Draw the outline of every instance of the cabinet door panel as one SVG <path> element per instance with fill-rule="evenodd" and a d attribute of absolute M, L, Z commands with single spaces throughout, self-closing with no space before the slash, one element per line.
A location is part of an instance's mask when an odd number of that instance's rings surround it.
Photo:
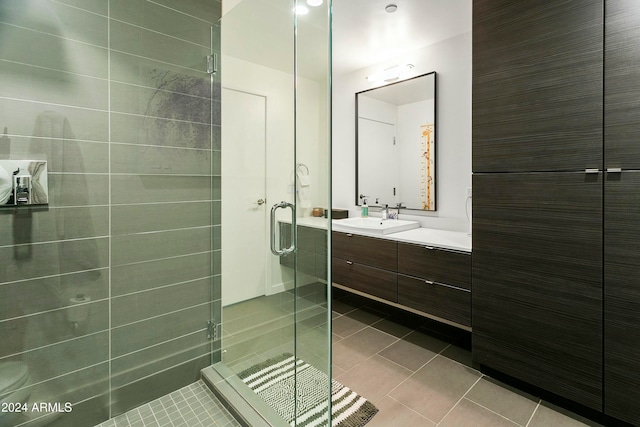
<path fill-rule="evenodd" d="M 471 326 L 471 292 L 465 290 L 457 289 L 437 284 L 427 284 L 424 280 L 399 274 L 398 277 L 398 303 L 466 326 Z"/>
<path fill-rule="evenodd" d="M 466 289 L 471 289 L 471 254 L 442 250 L 425 246 L 403 243 L 398 243 L 398 269 L 399 273 L 409 275 Z"/>
<path fill-rule="evenodd" d="M 566 173 L 514 174 L 474 174 L 472 279 L 473 283 L 473 352 L 475 361 L 597 410 L 602 410 L 602 174 Z"/>
<path fill-rule="evenodd" d="M 557 2 L 533 0 L 474 0 L 473 5 L 473 90 L 472 98 L 473 130 L 473 172 L 563 171 L 602 168 L 603 62 L 603 0 L 577 0 Z"/>
<path fill-rule="evenodd" d="M 381 239 L 334 231 L 332 234 L 332 255 L 345 260 L 349 260 L 354 262 L 392 271 L 397 271 L 397 242 L 391 240 Z"/>
<path fill-rule="evenodd" d="M 640 169 L 640 157 L 639 153 L 640 135 L 640 128 L 638 124 L 640 109 L 638 102 L 640 98 L 640 54 L 637 50 L 638 41 L 640 37 L 640 4 L 634 0 L 611 0 L 606 2 L 605 30 L 606 34 L 605 43 L 606 54 L 605 61 L 605 114 L 604 118 L 605 134 L 605 167 L 609 168 L 618 167 L 625 169 Z"/>
<path fill-rule="evenodd" d="M 397 274 L 392 272 L 345 261 L 334 257 L 332 260 L 332 281 L 338 284 L 372 295 L 397 303 Z"/>
<path fill-rule="evenodd" d="M 640 339 L 640 228 L 637 224 L 640 220 L 640 171 L 625 171 L 621 174 L 608 174 L 605 184 L 605 249 L 604 256 L 605 280 L 604 284 L 605 366 L 604 374 L 605 406 L 605 413 L 633 424 L 640 425 Z"/>

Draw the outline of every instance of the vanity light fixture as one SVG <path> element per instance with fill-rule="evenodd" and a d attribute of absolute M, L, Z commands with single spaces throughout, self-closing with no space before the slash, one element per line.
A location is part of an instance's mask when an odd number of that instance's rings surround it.
<path fill-rule="evenodd" d="M 399 79 L 403 75 L 415 66 L 411 64 L 406 64 L 404 65 L 400 65 L 386 69 L 381 72 L 370 75 L 365 77 L 369 82 L 383 82 L 381 81 L 390 82 Z"/>
<path fill-rule="evenodd" d="M 296 5 L 294 9 L 295 14 L 298 15 L 305 15 L 309 13 L 309 9 L 305 6 L 303 5 Z"/>
<path fill-rule="evenodd" d="M 323 1 L 324 0 L 306 0 L 306 2 L 309 6 L 316 7 L 322 5 Z"/>

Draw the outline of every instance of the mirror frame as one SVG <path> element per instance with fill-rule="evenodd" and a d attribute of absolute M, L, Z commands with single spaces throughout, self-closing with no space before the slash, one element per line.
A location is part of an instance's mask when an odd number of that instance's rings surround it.
<path fill-rule="evenodd" d="M 438 181 L 437 176 L 438 172 L 437 163 L 438 149 L 437 151 L 438 110 L 438 94 L 437 75 L 436 70 L 416 76 L 368 89 L 355 93 L 355 206 L 361 206 L 359 190 L 359 126 L 358 96 L 364 93 L 391 86 L 400 84 L 430 75 L 433 75 L 434 93 L 434 125 L 433 134 L 435 154 L 434 161 L 434 180 L 436 187 Z M 433 209 L 424 209 L 413 207 L 402 206 L 401 209 L 424 212 L 435 212 L 437 209 L 437 195 L 438 193 L 437 188 L 434 188 Z"/>

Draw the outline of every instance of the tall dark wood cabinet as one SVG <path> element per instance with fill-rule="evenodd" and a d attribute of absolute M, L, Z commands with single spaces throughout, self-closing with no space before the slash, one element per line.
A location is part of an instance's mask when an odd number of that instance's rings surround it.
<path fill-rule="evenodd" d="M 640 220 L 640 2 L 635 0 L 575 1 L 556 2 L 475 0 L 474 4 L 473 127 L 473 353 L 477 362 L 634 425 L 640 425 Z"/>
<path fill-rule="evenodd" d="M 474 361 L 597 410 L 602 411 L 602 343 L 603 335 L 602 302 L 603 104 L 603 0 L 580 0 L 556 2 L 493 0 L 475 0 L 473 8 L 473 199 L 472 316 Z"/>
<path fill-rule="evenodd" d="M 605 3 L 605 168 L 610 171 L 606 174 L 605 189 L 604 234 L 604 380 L 604 413 L 640 426 L 640 336 L 640 51 L 637 44 L 640 39 L 640 3 L 632 0 L 612 0 Z"/>

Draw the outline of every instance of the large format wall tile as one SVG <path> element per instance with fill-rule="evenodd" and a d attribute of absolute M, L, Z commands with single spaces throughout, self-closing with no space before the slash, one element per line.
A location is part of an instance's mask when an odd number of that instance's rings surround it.
<path fill-rule="evenodd" d="M 3 97 L 37 101 L 47 103 L 67 105 L 93 109 L 108 110 L 108 84 L 106 80 L 36 67 L 28 65 L 17 64 L 5 61 L 0 61 L 0 92 Z"/>
<path fill-rule="evenodd" d="M 221 271 L 220 78 L 206 73 L 206 55 L 219 50 L 221 2 L 214 0 L 0 0 L 0 134 L 5 125 L 10 142 L 0 153 L 13 159 L 42 159 L 48 161 L 49 207 L 36 210 L 0 211 L 0 355 L 0 362 L 22 360 L 28 364 L 32 383 L 27 387 L 32 401 L 74 403 L 72 414 L 53 414 L 23 425 L 29 427 L 48 421 L 52 427 L 95 424 L 195 380 L 200 369 L 211 363 L 212 342 L 206 337 L 207 320 L 220 321 Z M 76 325 L 71 321 L 85 308 L 88 318 Z M 75 305 L 74 297 L 87 296 L 91 301 Z"/>
<path fill-rule="evenodd" d="M 111 56 L 111 81 L 133 84 L 146 87 L 199 96 L 205 98 L 211 98 L 212 90 L 209 74 L 203 69 L 196 70 L 121 52 L 112 51 Z"/>
<path fill-rule="evenodd" d="M 31 213 L 26 222 L 22 220 L 22 215 L 6 211 L 0 211 L 0 246 L 61 240 L 96 237 L 106 237 L 109 233 L 109 211 L 107 206 L 95 207 L 50 208 L 46 210 L 36 210 Z"/>
<path fill-rule="evenodd" d="M 162 89 L 153 89 L 118 83 L 111 83 L 111 105 L 112 111 L 146 116 L 163 118 L 207 124 L 211 122 L 211 99 L 203 97 L 188 95 L 172 91 L 169 85 Z"/>
<path fill-rule="evenodd" d="M 111 211 L 112 215 L 112 236 L 125 234 L 144 233 L 154 231 L 170 230 L 201 227 L 210 227 L 212 216 L 219 219 L 219 209 L 215 209 L 211 202 L 194 202 L 188 203 L 150 204 L 113 206 Z M 219 202 L 214 202 L 213 204 L 219 207 Z"/>
<path fill-rule="evenodd" d="M 221 4 L 220 0 L 203 1 L 201 0 L 157 0 L 155 2 L 206 21 L 213 24 L 219 20 L 221 16 Z"/>
<path fill-rule="evenodd" d="M 111 148 L 111 173 L 122 173 L 151 174 L 155 175 L 166 174 L 197 175 L 207 176 L 211 174 L 212 164 L 212 152 L 208 150 L 145 146 L 118 144 L 113 144 Z"/>
<path fill-rule="evenodd" d="M 180 337 L 198 330 L 206 330 L 206 322 L 209 318 L 211 309 L 210 303 L 207 301 L 198 306 L 120 327 L 112 328 L 112 357 L 117 357 Z"/>
<path fill-rule="evenodd" d="M 103 78 L 108 78 L 108 52 L 106 48 L 71 40 L 56 36 L 0 23 L 0 40 L 16 40 L 12 43 L 0 50 L 0 59 L 12 61 L 71 73 Z M 30 47 L 25 50 L 25 46 Z"/>
<path fill-rule="evenodd" d="M 69 273 L 100 268 L 108 266 L 108 238 L 96 238 L 94 239 L 86 239 L 37 244 L 30 245 L 31 251 L 29 255 L 24 257 L 18 262 L 0 265 L 0 283 Z M 0 259 L 9 260 L 14 259 L 14 247 L 0 247 Z"/>
<path fill-rule="evenodd" d="M 108 141 L 108 115 L 107 111 L 91 110 L 82 108 L 63 106 L 37 102 L 0 98 L 0 112 L 3 122 L 8 129 L 8 133 L 13 135 L 71 140 Z"/>
<path fill-rule="evenodd" d="M 146 145 L 207 149 L 211 149 L 211 128 L 210 124 L 195 123 L 168 119 L 118 113 L 111 113 L 111 134 L 113 143 L 122 143 Z M 155 173 L 162 173 L 161 170 Z"/>
<path fill-rule="evenodd" d="M 212 275 L 212 252 L 205 252 L 180 256 L 173 258 L 148 261 L 112 267 L 112 296 L 123 295 L 192 280 L 208 277 Z"/>
<path fill-rule="evenodd" d="M 86 173 L 107 173 L 109 168 L 108 162 L 109 144 L 101 142 L 80 141 L 40 137 L 31 137 L 11 136 L 9 146 L 10 159 L 47 160 L 47 167 L 49 172 Z"/>
<path fill-rule="evenodd" d="M 108 4 L 109 0 L 57 0 L 58 3 L 62 3 L 96 13 L 104 15 L 108 15 Z"/>
<path fill-rule="evenodd" d="M 139 321 L 195 306 L 211 300 L 211 278 L 205 278 L 174 285 L 114 298 L 112 302 L 112 327 L 116 327 Z"/>
<path fill-rule="evenodd" d="M 104 331 L 93 334 L 82 336 L 45 347 L 32 350 L 19 355 L 0 359 L 0 363 L 22 360 L 29 365 L 29 375 L 32 383 L 42 382 L 81 369 L 107 361 L 109 357 L 109 333 Z"/>
<path fill-rule="evenodd" d="M 117 51 L 133 54 L 147 58 L 165 62 L 175 65 L 206 71 L 206 56 L 210 54 L 210 49 L 205 47 L 196 45 L 168 36 L 118 21 L 112 20 L 110 24 L 111 32 L 111 48 Z"/>
<path fill-rule="evenodd" d="M 207 355 L 210 350 L 211 342 L 207 339 L 205 330 L 199 330 L 188 335 L 120 357 L 112 359 L 112 387 L 118 388 L 171 367 L 192 359 Z"/>
<path fill-rule="evenodd" d="M 111 204 L 151 203 L 158 202 L 199 201 L 205 201 L 219 198 L 219 184 L 211 186 L 211 177 L 205 176 L 147 175 L 112 175 L 111 180 Z"/>
<path fill-rule="evenodd" d="M 96 14 L 50 0 L 39 0 L 36 8 L 31 1 L 19 0 L 3 0 L 0 4 L 0 21 L 32 30 L 100 46 L 107 47 L 107 18 Z"/>
<path fill-rule="evenodd" d="M 152 233 L 116 236 L 112 237 L 112 267 L 127 264 L 173 257 L 206 252 L 212 250 L 212 240 L 209 232 L 205 229 L 198 229 L 176 230 Z"/>
<path fill-rule="evenodd" d="M 162 33 L 206 47 L 210 46 L 211 42 L 211 31 L 210 24 L 199 19 L 183 14 L 177 13 L 173 10 L 148 1 L 140 0 L 111 0 L 111 18 L 126 22 L 131 24 Z"/>
<path fill-rule="evenodd" d="M 61 309 L 25 317 L 11 319 L 0 323 L 0 334 L 3 338 L 3 344 L 0 348 L 0 358 L 69 340 L 74 339 L 76 336 L 71 324 L 67 319 L 68 309 Z M 88 316 L 86 322 L 82 327 L 81 333 L 87 335 L 107 330 L 109 326 L 109 318 L 108 300 L 88 303 Z"/>
<path fill-rule="evenodd" d="M 107 268 L 102 269 L 76 273 L 4 284 L 0 285 L 0 321 L 15 317 L 39 313 L 54 310 L 72 305 L 70 299 L 80 294 L 88 296 L 95 302 L 109 297 L 109 273 Z"/>

